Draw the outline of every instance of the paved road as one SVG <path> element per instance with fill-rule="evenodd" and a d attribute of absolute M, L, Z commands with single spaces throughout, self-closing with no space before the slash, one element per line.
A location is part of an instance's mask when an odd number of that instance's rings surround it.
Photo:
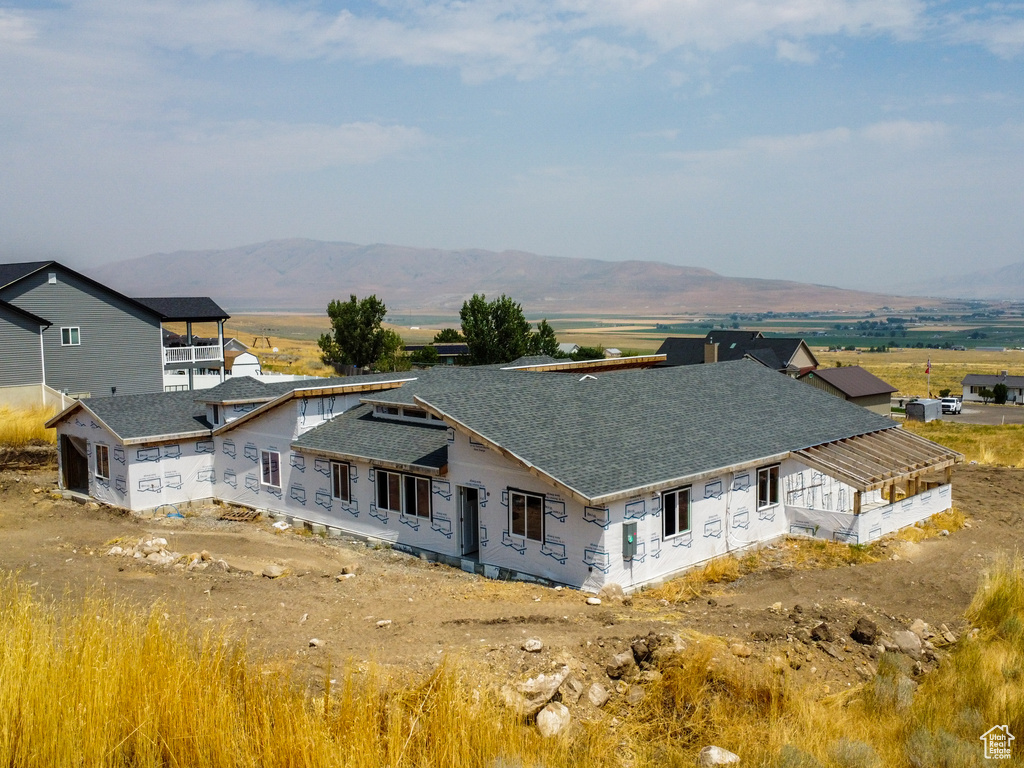
<path fill-rule="evenodd" d="M 1024 405 L 988 405 L 972 402 L 963 404 L 961 415 L 942 415 L 942 420 L 947 421 L 981 425 L 1024 424 Z M 897 404 L 898 400 L 894 398 L 893 403 Z M 908 399 L 904 398 L 904 405 Z"/>

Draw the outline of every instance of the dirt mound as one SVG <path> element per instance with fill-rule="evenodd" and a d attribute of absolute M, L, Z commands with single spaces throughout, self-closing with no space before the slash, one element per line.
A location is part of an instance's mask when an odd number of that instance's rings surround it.
<path fill-rule="evenodd" d="M 49 444 L 29 444 L 22 446 L 0 446 L 0 467 L 4 470 L 19 470 L 56 468 L 57 464 L 56 446 Z"/>

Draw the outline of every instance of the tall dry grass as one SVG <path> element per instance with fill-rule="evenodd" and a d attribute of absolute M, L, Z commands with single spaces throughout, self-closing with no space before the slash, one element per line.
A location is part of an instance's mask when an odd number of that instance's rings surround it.
<path fill-rule="evenodd" d="M 0 764 L 14 766 L 343 766 L 357 768 L 439 765 L 465 767 L 499 763 L 507 756 L 524 765 L 564 766 L 604 761 L 602 740 L 543 742 L 533 729 L 522 727 L 489 691 L 475 684 L 477 677 L 460 675 L 456 667 L 444 665 L 417 684 L 392 683 L 381 674 L 339 669 L 336 682 L 324 681 L 325 691 L 314 696 L 300 688 L 286 667 L 251 659 L 243 644 L 230 642 L 223 633 L 195 634 L 157 609 L 147 612 L 125 603 L 93 598 L 76 607 L 69 603 L 47 606 L 11 577 L 0 587 L 0 750 Z"/>
<path fill-rule="evenodd" d="M 1024 467 L 1024 425 L 975 425 L 936 420 L 928 423 L 914 422 L 906 422 L 903 427 L 910 431 L 960 452 L 965 455 L 965 461 L 993 465 Z"/>
<path fill-rule="evenodd" d="M 721 639 L 688 634 L 686 649 L 662 665 L 662 678 L 648 684 L 645 697 L 634 707 L 614 702 L 591 722 L 577 722 L 568 738 L 546 741 L 502 707 L 478 670 L 446 663 L 419 681 L 395 681 L 379 673 L 342 670 L 318 692 L 310 693 L 282 666 L 253 659 L 243 646 L 216 632 L 198 635 L 161 613 L 102 598 L 79 604 L 41 602 L 11 576 L 0 587 L 0 762 L 13 766 L 352 766 L 356 768 L 440 766 L 676 766 L 693 765 L 699 748 L 713 743 L 740 754 L 745 765 L 785 768 L 962 767 L 983 765 L 980 735 L 993 726 L 1006 724 L 1015 735 L 1024 731 L 1024 560 L 999 562 L 986 577 L 967 614 L 980 632 L 960 639 L 936 671 L 914 682 L 910 661 L 900 654 L 883 654 L 876 678 L 856 688 L 830 692 L 824 682 L 804 688 L 793 683 L 785 663 L 736 659 Z M 782 662 L 786 643 L 776 650 Z"/>
<path fill-rule="evenodd" d="M 46 429 L 43 424 L 57 412 L 51 408 L 37 407 L 15 409 L 5 406 L 0 406 L 0 446 L 9 446 L 18 447 L 35 443 L 47 443 L 54 444 L 56 440 L 56 433 L 54 429 Z"/>

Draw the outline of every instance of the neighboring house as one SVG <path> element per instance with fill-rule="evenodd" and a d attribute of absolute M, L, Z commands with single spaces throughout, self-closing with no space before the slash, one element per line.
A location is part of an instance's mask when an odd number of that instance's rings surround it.
<path fill-rule="evenodd" d="M 580 345 L 569 342 L 563 342 L 558 344 L 558 349 L 559 353 L 565 356 L 570 356 L 577 353 L 580 349 Z"/>
<path fill-rule="evenodd" d="M 797 378 L 818 388 L 887 417 L 891 414 L 891 393 L 898 391 L 896 388 L 859 366 L 845 366 L 832 368 L 821 368 L 805 373 Z"/>
<path fill-rule="evenodd" d="M 437 351 L 440 365 L 457 365 L 462 363 L 469 358 L 469 348 L 467 343 L 432 343 L 425 345 L 408 345 L 404 347 L 405 351 L 412 353 L 419 351 L 428 346 L 432 347 Z"/>
<path fill-rule="evenodd" d="M 200 357 L 221 363 L 223 356 L 219 344 L 213 347 L 188 347 L 185 352 L 163 349 L 162 323 L 174 321 L 215 321 L 221 324 L 229 316 L 209 298 L 140 299 L 127 297 L 55 261 L 0 264 L 0 334 L 5 362 L 0 363 L 0 402 L 61 402 L 60 393 L 76 396 L 162 392 L 165 368 L 195 366 Z"/>
<path fill-rule="evenodd" d="M 665 366 L 681 366 L 730 361 L 748 358 L 754 360 L 771 369 L 795 376 L 817 368 L 818 361 L 802 338 L 767 338 L 757 331 L 720 330 L 709 332 L 704 339 L 687 337 L 668 337 L 657 351 L 666 355 Z"/>
<path fill-rule="evenodd" d="M 980 393 L 982 389 L 992 390 L 997 384 L 1004 384 L 1007 388 L 1007 403 L 1024 403 L 1024 376 L 1009 375 L 1009 372 L 1004 370 L 999 374 L 968 374 L 962 381 L 962 398 L 964 402 L 985 402 Z"/>
<path fill-rule="evenodd" d="M 892 421 L 744 360 L 708 366 L 604 372 L 592 366 L 558 373 L 496 368 L 435 367 L 430 371 L 330 379 L 312 384 L 265 384 L 239 377 L 207 391 L 97 398 L 76 403 L 48 422 L 59 433 L 59 483 L 107 503 L 139 510 L 212 498 L 287 515 L 293 519 L 380 540 L 491 576 L 535 578 L 592 590 L 612 581 L 632 590 L 713 558 L 794 533 L 861 544 L 951 507 L 951 466 L 961 455 L 903 430 Z"/>

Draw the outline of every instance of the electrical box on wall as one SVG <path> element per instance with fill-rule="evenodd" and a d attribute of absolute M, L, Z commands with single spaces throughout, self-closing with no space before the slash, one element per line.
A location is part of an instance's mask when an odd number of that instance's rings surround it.
<path fill-rule="evenodd" d="M 623 538 L 622 544 L 623 548 L 623 560 L 631 560 L 637 553 L 637 522 L 624 522 L 622 526 Z"/>

